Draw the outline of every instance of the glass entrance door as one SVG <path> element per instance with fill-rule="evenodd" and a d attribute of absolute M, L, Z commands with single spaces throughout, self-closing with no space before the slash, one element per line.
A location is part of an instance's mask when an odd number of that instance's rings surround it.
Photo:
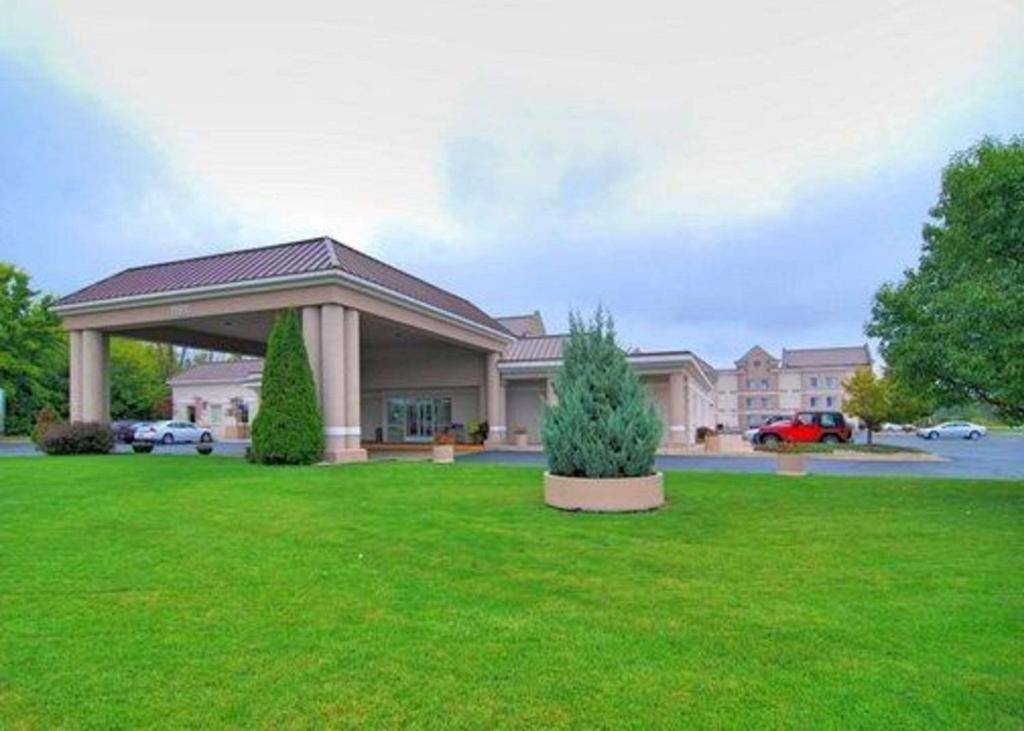
<path fill-rule="evenodd" d="M 433 438 L 435 425 L 433 399 L 406 399 L 406 426 L 405 441 L 428 441 Z"/>
<path fill-rule="evenodd" d="M 451 401 L 450 397 L 436 398 L 407 398 L 389 398 L 387 402 L 386 417 L 386 440 L 390 442 L 410 442 L 431 441 L 437 432 L 447 429 L 451 422 Z"/>

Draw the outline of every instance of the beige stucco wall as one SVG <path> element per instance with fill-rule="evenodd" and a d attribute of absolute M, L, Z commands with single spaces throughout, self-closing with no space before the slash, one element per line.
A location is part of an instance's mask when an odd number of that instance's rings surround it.
<path fill-rule="evenodd" d="M 509 439 L 513 438 L 514 432 L 517 427 L 526 427 L 528 434 L 528 441 L 535 444 L 540 442 L 540 428 L 547 391 L 546 379 L 533 379 L 531 380 L 512 380 L 508 382 L 506 389 L 506 404 L 507 424 L 509 431 Z"/>

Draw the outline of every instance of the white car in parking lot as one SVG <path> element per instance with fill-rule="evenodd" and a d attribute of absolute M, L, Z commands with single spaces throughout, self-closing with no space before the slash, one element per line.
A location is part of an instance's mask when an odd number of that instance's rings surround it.
<path fill-rule="evenodd" d="M 140 442 L 157 442 L 165 444 L 196 442 L 209 442 L 213 440 L 212 433 L 207 429 L 201 428 L 189 422 L 181 421 L 160 421 L 142 425 L 135 431 L 134 440 Z"/>
<path fill-rule="evenodd" d="M 782 421 L 787 421 L 793 417 L 790 415 L 773 415 L 766 418 L 759 426 L 749 428 L 744 431 L 742 438 L 746 441 L 753 442 L 757 434 L 762 427 Z"/>
<path fill-rule="evenodd" d="M 917 436 L 927 439 L 952 438 L 979 439 L 987 434 L 987 427 L 966 421 L 951 421 L 928 427 L 922 427 L 917 430 Z"/>

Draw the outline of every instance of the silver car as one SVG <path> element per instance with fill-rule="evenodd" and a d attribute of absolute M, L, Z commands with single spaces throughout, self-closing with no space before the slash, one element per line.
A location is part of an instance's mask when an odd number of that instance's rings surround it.
<path fill-rule="evenodd" d="M 773 415 L 768 417 L 758 426 L 749 428 L 743 432 L 742 438 L 746 441 L 748 441 L 756 443 L 756 437 L 761 428 L 762 427 L 783 421 L 787 421 L 791 419 L 792 415 Z"/>
<path fill-rule="evenodd" d="M 214 438 L 209 430 L 185 421 L 173 421 L 169 420 L 150 423 L 140 426 L 134 434 L 135 441 L 150 442 L 159 442 L 165 444 L 196 442 L 211 442 Z"/>
<path fill-rule="evenodd" d="M 928 439 L 950 438 L 979 439 L 987 434 L 987 427 L 966 421 L 951 421 L 928 427 L 922 427 L 917 430 L 917 436 Z"/>

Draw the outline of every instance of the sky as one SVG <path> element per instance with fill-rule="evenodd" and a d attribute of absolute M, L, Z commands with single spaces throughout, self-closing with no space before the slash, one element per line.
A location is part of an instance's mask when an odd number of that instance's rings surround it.
<path fill-rule="evenodd" d="M 728 365 L 756 342 L 772 350 L 861 343 L 873 292 L 918 260 L 921 228 L 938 193 L 941 170 L 952 154 L 989 135 L 1005 138 L 1024 131 L 1024 3 L 1019 0 L 892 0 L 756 2 L 458 2 L 290 3 L 101 1 L 31 2 L 0 0 L 0 257 L 27 269 L 38 289 L 62 295 L 128 266 L 322 235 L 331 236 L 466 297 L 496 316 L 541 310 L 551 331 L 564 328 L 569 309 L 610 308 L 623 344 L 648 349 L 691 349 L 717 365 Z"/>

